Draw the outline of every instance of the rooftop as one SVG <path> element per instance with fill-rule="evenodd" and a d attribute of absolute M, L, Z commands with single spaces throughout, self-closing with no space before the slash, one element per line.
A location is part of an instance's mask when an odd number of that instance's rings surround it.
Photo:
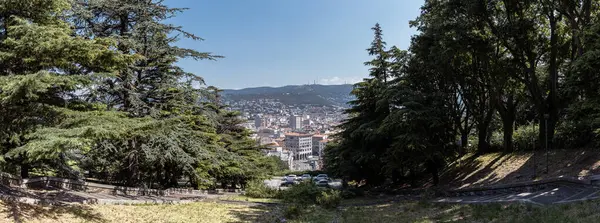
<path fill-rule="evenodd" d="M 305 137 L 309 137 L 313 135 L 311 134 L 300 133 L 288 132 L 290 133 L 285 133 L 286 136 L 290 136 Z"/>

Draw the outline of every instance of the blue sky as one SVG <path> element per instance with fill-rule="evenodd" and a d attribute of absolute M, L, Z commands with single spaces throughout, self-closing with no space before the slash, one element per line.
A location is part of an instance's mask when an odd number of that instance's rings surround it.
<path fill-rule="evenodd" d="M 262 86 L 298 85 L 316 82 L 320 84 L 340 84 L 357 82 L 368 75 L 367 67 L 362 64 L 370 58 L 365 50 L 372 40 L 373 35 L 370 29 L 378 21 L 383 29 L 385 39 L 389 46 L 396 45 L 402 49 L 406 49 L 416 31 L 410 28 L 408 22 L 418 16 L 424 0 L 166 0 L 166 4 L 172 7 L 186 7 L 190 9 L 169 21 L 206 39 L 200 42 L 182 39 L 178 45 L 204 52 L 212 52 L 226 57 L 217 61 L 202 61 L 184 60 L 180 62 L 180 66 L 204 78 L 207 84 L 221 88 L 234 89 Z"/>

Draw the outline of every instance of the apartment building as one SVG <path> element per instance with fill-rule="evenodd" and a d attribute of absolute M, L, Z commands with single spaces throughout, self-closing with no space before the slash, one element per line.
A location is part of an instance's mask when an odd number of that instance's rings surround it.
<path fill-rule="evenodd" d="M 286 149 L 292 151 L 294 155 L 294 160 L 308 160 L 309 156 L 312 156 L 312 152 L 313 148 L 312 143 L 313 142 L 311 134 L 291 133 L 285 133 L 285 145 Z"/>
<path fill-rule="evenodd" d="M 292 115 L 289 119 L 289 124 L 290 128 L 294 130 L 301 129 L 302 127 L 302 118 L 301 116 Z"/>

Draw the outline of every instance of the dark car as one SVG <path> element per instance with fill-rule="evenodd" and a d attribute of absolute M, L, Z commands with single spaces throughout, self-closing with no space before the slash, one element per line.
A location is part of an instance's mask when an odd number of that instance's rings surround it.
<path fill-rule="evenodd" d="M 293 185 L 297 182 L 293 179 L 295 178 L 284 178 L 281 183 L 280 186 L 284 187 Z"/>
<path fill-rule="evenodd" d="M 317 175 L 317 176 L 313 178 L 313 181 L 316 183 L 320 181 L 321 180 L 327 180 L 329 179 L 327 174 L 321 174 Z"/>

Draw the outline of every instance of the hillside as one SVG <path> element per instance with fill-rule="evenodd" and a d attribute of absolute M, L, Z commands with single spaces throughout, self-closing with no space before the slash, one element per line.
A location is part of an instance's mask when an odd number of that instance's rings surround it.
<path fill-rule="evenodd" d="M 225 89 L 222 93 L 223 97 L 227 100 L 237 101 L 244 100 L 271 99 L 279 100 L 281 102 L 285 104 L 291 105 L 306 104 L 323 105 L 346 106 L 348 101 L 353 100 L 353 98 L 350 94 L 354 86 L 347 84 L 349 85 L 294 85 L 279 87 L 264 87 L 248 88 L 237 90 Z"/>
<path fill-rule="evenodd" d="M 546 158 L 545 153 L 541 151 L 537 152 L 534 160 L 531 152 L 519 152 L 507 154 L 501 153 L 493 153 L 480 156 L 467 156 L 453 163 L 444 172 L 441 177 L 441 181 L 445 185 L 456 188 L 472 187 L 520 182 L 558 177 L 562 176 L 567 177 L 588 177 L 592 175 L 600 174 L 600 152 L 597 150 L 551 150 L 548 154 L 548 173 L 546 173 Z M 536 174 L 534 179 L 534 165 Z"/>

